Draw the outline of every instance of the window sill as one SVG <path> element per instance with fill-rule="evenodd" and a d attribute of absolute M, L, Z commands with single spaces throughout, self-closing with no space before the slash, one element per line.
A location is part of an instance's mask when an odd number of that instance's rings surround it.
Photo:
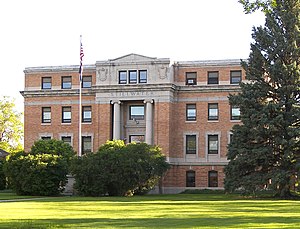
<path fill-rule="evenodd" d="M 241 120 L 231 120 L 229 121 L 234 123 L 237 122 L 241 122 Z"/>
<path fill-rule="evenodd" d="M 197 120 L 190 120 L 192 121 L 185 120 L 185 123 L 197 123 Z"/>
<path fill-rule="evenodd" d="M 61 125 L 71 125 L 73 123 L 61 123 Z"/>
<path fill-rule="evenodd" d="M 41 123 L 42 126 L 50 126 L 52 124 L 50 123 Z"/>
<path fill-rule="evenodd" d="M 220 121 L 218 120 L 207 120 L 207 122 L 212 123 L 218 123 Z"/>

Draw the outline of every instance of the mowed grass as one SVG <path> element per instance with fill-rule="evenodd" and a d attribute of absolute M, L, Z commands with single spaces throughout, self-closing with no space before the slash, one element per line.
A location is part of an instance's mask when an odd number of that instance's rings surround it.
<path fill-rule="evenodd" d="M 131 197 L 108 197 L 94 198 L 72 197 L 57 197 L 41 199 L 33 199 L 24 201 L 6 202 L 0 202 L 0 228 L 300 228 L 300 201 L 295 200 L 247 199 L 234 195 L 212 194 L 180 194 L 178 195 L 154 195 Z"/>

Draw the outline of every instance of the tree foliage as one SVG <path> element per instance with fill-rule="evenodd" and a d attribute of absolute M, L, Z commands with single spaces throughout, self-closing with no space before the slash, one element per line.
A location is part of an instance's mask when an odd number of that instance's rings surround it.
<path fill-rule="evenodd" d="M 22 113 L 17 112 L 15 109 L 15 105 L 14 100 L 12 100 L 8 97 L 3 97 L 0 101 L 0 148 L 8 152 L 14 152 L 22 150 L 23 148 L 21 141 L 23 137 L 23 124 L 21 120 L 22 118 Z"/>
<path fill-rule="evenodd" d="M 237 125 L 233 127 L 233 137 L 228 149 L 228 157 L 230 161 L 225 170 L 226 175 L 225 188 L 229 191 L 240 189 L 250 192 L 254 192 L 264 187 L 274 190 L 279 197 L 290 197 L 290 191 L 295 184 L 295 179 L 298 175 L 300 162 L 300 50 L 300 0 L 276 0 L 266 13 L 265 26 L 258 27 L 253 29 L 253 37 L 254 41 L 251 45 L 251 51 L 248 62 L 242 62 L 246 72 L 246 79 L 250 82 L 241 84 L 241 93 L 230 96 L 230 104 L 240 106 L 243 125 Z"/>
<path fill-rule="evenodd" d="M 145 143 L 133 143 L 125 145 L 123 141 L 119 140 L 115 140 L 113 141 L 109 141 L 99 148 L 98 152 L 85 155 L 74 160 L 72 167 L 72 173 L 74 174 L 76 182 L 75 185 L 75 189 L 81 194 L 87 196 L 99 196 L 107 194 L 114 196 L 145 192 L 154 187 L 162 175 L 168 168 L 168 164 L 158 147 L 148 145 Z"/>
<path fill-rule="evenodd" d="M 6 187 L 6 177 L 4 173 L 3 165 L 4 163 L 4 159 L 1 159 L 0 157 L 0 190 L 4 190 Z"/>
<path fill-rule="evenodd" d="M 71 159 L 75 154 L 71 146 L 61 141 L 53 139 L 54 140 L 38 140 L 32 147 L 32 152 L 28 154 L 23 152 L 12 153 L 7 158 L 4 168 L 5 173 L 9 180 L 10 184 L 17 194 L 24 195 L 41 195 L 46 196 L 57 195 L 64 190 L 64 187 L 67 181 L 67 176 Z"/>

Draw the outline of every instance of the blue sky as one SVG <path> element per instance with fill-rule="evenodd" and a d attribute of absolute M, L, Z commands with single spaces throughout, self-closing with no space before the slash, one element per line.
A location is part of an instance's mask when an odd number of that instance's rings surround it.
<path fill-rule="evenodd" d="M 24 89 L 24 67 L 63 65 L 70 65 L 79 64 L 79 36 L 83 35 L 84 59 L 84 64 L 93 64 L 97 61 L 116 58 L 131 53 L 135 53 L 152 57 L 169 58 L 173 61 L 228 59 L 236 59 L 247 58 L 249 54 L 252 27 L 264 24 L 264 18 L 262 13 L 244 14 L 242 6 L 235 0 L 84 0 L 12 0 L 0 2 L 1 12 L 0 16 L 1 26 L 1 34 L 0 38 L 1 50 L 0 60 L 2 73 L 0 80 L 0 96 L 6 95 L 16 99 L 17 109 L 23 111 L 23 99 L 19 92 Z"/>

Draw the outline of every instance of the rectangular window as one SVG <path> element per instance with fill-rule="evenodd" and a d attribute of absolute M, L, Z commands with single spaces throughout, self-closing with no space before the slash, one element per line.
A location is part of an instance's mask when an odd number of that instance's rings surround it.
<path fill-rule="evenodd" d="M 196 135 L 186 135 L 186 154 L 196 154 Z"/>
<path fill-rule="evenodd" d="M 91 88 L 92 86 L 92 76 L 83 76 L 82 79 L 82 88 Z"/>
<path fill-rule="evenodd" d="M 147 71 L 145 70 L 140 70 L 139 73 L 139 83 L 147 83 Z"/>
<path fill-rule="evenodd" d="M 71 123 L 71 107 L 69 106 L 67 107 L 62 107 L 62 123 Z"/>
<path fill-rule="evenodd" d="M 186 107 L 186 121 L 195 121 L 196 119 L 196 104 L 187 104 Z"/>
<path fill-rule="evenodd" d="M 130 144 L 132 142 L 140 143 L 141 142 L 145 142 L 145 136 L 143 135 L 131 135 L 129 136 L 129 140 Z"/>
<path fill-rule="evenodd" d="M 126 84 L 127 82 L 127 71 L 119 71 L 119 84 Z"/>
<path fill-rule="evenodd" d="M 64 143 L 68 143 L 69 145 L 73 144 L 71 142 L 71 136 L 62 136 L 61 139 Z"/>
<path fill-rule="evenodd" d="M 129 73 L 129 83 L 132 84 L 137 83 L 137 71 L 135 70 L 130 70 Z"/>
<path fill-rule="evenodd" d="M 46 141 L 47 140 L 51 140 L 51 136 L 42 136 L 41 139 Z"/>
<path fill-rule="evenodd" d="M 90 106 L 83 106 L 82 109 L 82 122 L 91 122 L 92 120 L 92 107 Z"/>
<path fill-rule="evenodd" d="M 195 72 L 186 72 L 186 85 L 197 85 L 197 73 Z"/>
<path fill-rule="evenodd" d="M 218 154 L 219 143 L 218 142 L 218 135 L 208 135 L 208 154 Z"/>
<path fill-rule="evenodd" d="M 218 120 L 218 103 L 209 103 L 208 106 L 208 120 Z"/>
<path fill-rule="evenodd" d="M 91 153 L 92 151 L 92 140 L 91 136 L 82 136 L 82 154 Z"/>
<path fill-rule="evenodd" d="M 51 107 L 42 107 L 42 123 L 51 123 Z"/>
<path fill-rule="evenodd" d="M 219 72 L 217 71 L 211 71 L 213 72 L 208 72 L 208 84 L 219 84 Z"/>
<path fill-rule="evenodd" d="M 231 106 L 231 120 L 240 120 L 240 108 L 236 106 Z"/>
<path fill-rule="evenodd" d="M 230 84 L 239 84 L 241 82 L 242 76 L 242 71 L 240 70 L 236 71 L 230 71 Z"/>
<path fill-rule="evenodd" d="M 218 172 L 216 171 L 209 171 L 208 174 L 208 186 L 211 187 L 218 187 Z"/>
<path fill-rule="evenodd" d="M 70 76 L 62 76 L 61 79 L 61 88 L 64 89 L 71 89 L 72 87 L 72 77 Z"/>
<path fill-rule="evenodd" d="M 195 187 L 195 171 L 186 171 L 186 187 Z"/>
<path fill-rule="evenodd" d="M 130 108 L 130 115 L 129 119 L 132 120 L 144 120 L 144 105 L 131 105 Z"/>
<path fill-rule="evenodd" d="M 50 77 L 42 77 L 42 89 L 51 89 L 52 87 L 52 78 Z"/>

